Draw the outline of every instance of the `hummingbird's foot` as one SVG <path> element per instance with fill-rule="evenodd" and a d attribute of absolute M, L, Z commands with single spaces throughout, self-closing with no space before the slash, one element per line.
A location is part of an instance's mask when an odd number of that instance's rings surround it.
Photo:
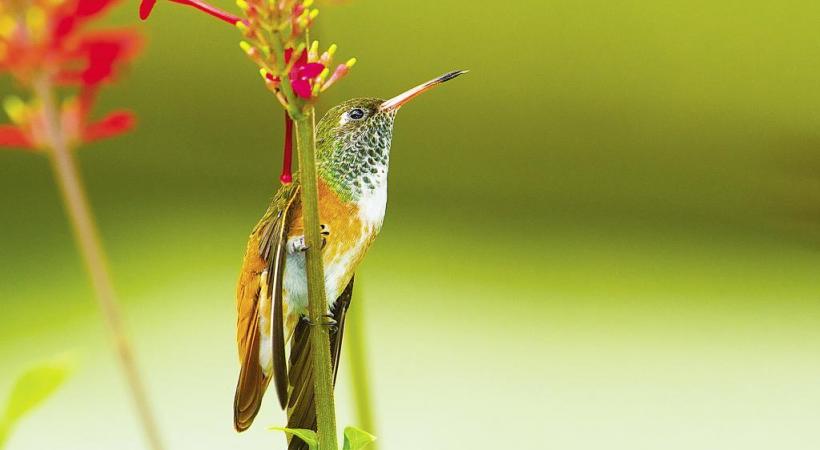
<path fill-rule="evenodd" d="M 305 241 L 305 236 L 299 236 L 291 239 L 288 243 L 288 249 L 290 253 L 298 253 L 305 252 L 309 247 Z"/>
<path fill-rule="evenodd" d="M 300 236 L 291 238 L 287 245 L 290 253 L 299 253 L 304 252 L 308 250 L 309 246 L 306 242 L 304 236 Z M 329 226 L 322 224 L 320 226 L 321 230 L 320 232 L 322 240 L 321 248 L 323 249 L 326 245 L 327 241 L 327 237 L 330 235 Z"/>
<path fill-rule="evenodd" d="M 321 317 L 323 318 L 317 323 L 312 321 L 307 317 L 303 318 L 307 323 L 312 326 L 319 326 L 328 327 L 331 333 L 336 333 L 338 330 L 338 323 L 334 318 L 333 314 L 328 313 Z"/>

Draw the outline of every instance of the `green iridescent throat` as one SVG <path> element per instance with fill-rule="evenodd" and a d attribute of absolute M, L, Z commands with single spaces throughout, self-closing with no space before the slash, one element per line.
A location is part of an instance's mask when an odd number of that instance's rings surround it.
<path fill-rule="evenodd" d="M 378 108 L 384 100 L 372 98 L 360 98 L 347 101 L 329 110 L 317 125 L 317 151 L 319 176 L 345 201 L 356 201 L 386 182 L 395 112 L 381 112 Z M 355 119 L 359 111 L 365 113 L 361 119 Z"/>

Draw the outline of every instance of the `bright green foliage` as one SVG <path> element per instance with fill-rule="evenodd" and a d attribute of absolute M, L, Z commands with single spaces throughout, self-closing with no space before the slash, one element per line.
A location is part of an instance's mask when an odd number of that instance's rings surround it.
<path fill-rule="evenodd" d="M 308 445 L 310 450 L 318 450 L 318 440 L 316 432 L 312 430 L 306 429 L 295 429 L 287 428 L 273 427 L 270 429 L 275 430 L 282 431 L 290 435 L 295 436 L 302 440 Z"/>
<path fill-rule="evenodd" d="M 363 449 L 376 440 L 376 437 L 369 433 L 356 427 L 349 426 L 344 429 L 344 439 L 343 450 L 359 450 Z"/>
<path fill-rule="evenodd" d="M 356 427 L 349 426 L 344 429 L 344 441 L 343 450 L 362 450 L 369 444 L 376 440 L 376 437 L 369 433 Z M 271 429 L 285 432 L 290 435 L 295 436 L 307 443 L 311 450 L 319 450 L 319 446 L 316 432 L 308 429 L 294 429 L 288 428 L 272 427 Z"/>
<path fill-rule="evenodd" d="M 65 381 L 72 371 L 73 367 L 72 361 L 67 358 L 59 358 L 32 366 L 18 378 L 8 399 L 4 413 L 0 422 L 0 449 L 4 445 L 12 429 L 21 418 L 36 407 L 55 392 L 60 385 Z"/>

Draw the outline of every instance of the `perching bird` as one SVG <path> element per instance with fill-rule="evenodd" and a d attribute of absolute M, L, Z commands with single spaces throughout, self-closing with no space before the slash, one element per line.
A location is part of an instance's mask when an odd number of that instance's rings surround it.
<path fill-rule="evenodd" d="M 307 287 L 305 271 L 305 248 L 299 180 L 296 176 L 292 183 L 279 189 L 261 220 L 250 235 L 237 288 L 237 338 L 241 368 L 234 401 L 234 424 L 238 431 L 246 431 L 258 413 L 262 398 L 269 384 L 273 379 L 280 405 L 287 410 L 289 428 L 316 428 L 312 371 L 307 314 Z M 316 136 L 319 203 L 328 312 L 336 322 L 330 342 L 334 379 L 337 370 L 346 314 L 352 294 L 354 272 L 381 228 L 386 208 L 388 166 L 394 119 L 399 108 L 414 97 L 466 71 L 453 71 L 389 99 L 361 98 L 349 100 L 329 110 L 317 125 Z M 308 449 L 300 439 L 292 439 L 289 449 Z"/>

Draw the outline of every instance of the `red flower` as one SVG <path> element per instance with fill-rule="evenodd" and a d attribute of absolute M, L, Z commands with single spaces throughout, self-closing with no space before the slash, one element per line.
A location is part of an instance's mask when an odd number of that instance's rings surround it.
<path fill-rule="evenodd" d="M 314 62 L 308 63 L 307 52 L 305 49 L 300 55 L 296 62 L 293 65 L 288 75 L 291 86 L 296 95 L 302 98 L 312 98 L 312 80 L 319 76 L 325 67 L 322 63 Z M 285 52 L 285 62 L 289 63 L 294 49 L 288 48 Z"/>

